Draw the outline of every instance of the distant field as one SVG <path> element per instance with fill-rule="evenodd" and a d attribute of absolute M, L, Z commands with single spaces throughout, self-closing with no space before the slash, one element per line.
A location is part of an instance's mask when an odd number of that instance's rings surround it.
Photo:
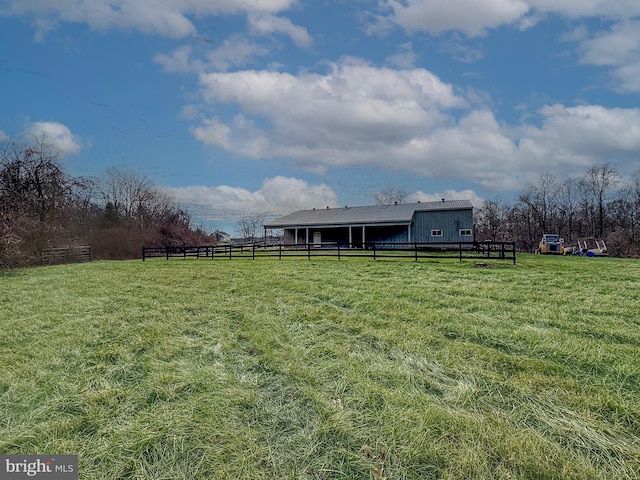
<path fill-rule="evenodd" d="M 516 267 L 508 262 L 490 262 L 490 268 L 477 268 L 474 261 L 329 259 L 148 260 L 67 265 L 0 273 L 0 454 L 79 454 L 80 479 L 639 479 L 640 465 L 640 260 L 520 255 Z"/>

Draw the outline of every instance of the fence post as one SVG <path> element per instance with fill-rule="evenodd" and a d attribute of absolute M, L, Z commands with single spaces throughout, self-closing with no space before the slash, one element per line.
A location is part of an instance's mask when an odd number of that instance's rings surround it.
<path fill-rule="evenodd" d="M 418 251 L 417 242 L 414 242 L 414 250 L 415 260 L 417 263 L 418 259 Z"/>
<path fill-rule="evenodd" d="M 229 259 L 233 258 L 232 257 L 232 245 L 229 245 Z"/>
<path fill-rule="evenodd" d="M 252 259 L 255 259 L 255 242 L 252 247 Z"/>
<path fill-rule="evenodd" d="M 310 260 L 311 256 L 311 244 L 309 243 L 307 243 L 308 256 L 308 260 Z"/>
<path fill-rule="evenodd" d="M 462 242 L 459 242 L 459 259 L 461 263 L 462 260 Z"/>
<path fill-rule="evenodd" d="M 338 242 L 337 249 L 338 258 L 339 262 L 341 260 L 340 251 L 340 245 Z"/>
<path fill-rule="evenodd" d="M 280 242 L 279 247 L 279 260 L 283 259 L 282 258 L 282 245 Z"/>
<path fill-rule="evenodd" d="M 145 255 L 146 251 L 145 247 L 142 247 L 142 260 L 145 261 Z"/>
<path fill-rule="evenodd" d="M 376 258 L 376 243 L 373 243 L 372 247 L 373 251 L 373 259 L 375 262 Z"/>

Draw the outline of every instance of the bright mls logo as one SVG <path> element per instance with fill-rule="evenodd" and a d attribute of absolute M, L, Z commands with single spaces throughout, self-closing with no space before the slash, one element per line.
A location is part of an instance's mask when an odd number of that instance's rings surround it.
<path fill-rule="evenodd" d="M 0 455 L 0 479 L 5 480 L 29 479 L 66 480 L 78 480 L 78 455 Z"/>

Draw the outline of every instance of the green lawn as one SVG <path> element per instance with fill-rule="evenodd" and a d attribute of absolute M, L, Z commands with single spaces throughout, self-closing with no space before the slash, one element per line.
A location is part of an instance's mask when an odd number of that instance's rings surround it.
<path fill-rule="evenodd" d="M 152 260 L 55 266 L 0 273 L 0 454 L 79 454 L 80 479 L 291 479 L 640 479 L 640 262 L 635 260 L 520 255 L 517 264 L 491 262 L 491 268 L 477 268 L 473 261 L 325 259 Z"/>

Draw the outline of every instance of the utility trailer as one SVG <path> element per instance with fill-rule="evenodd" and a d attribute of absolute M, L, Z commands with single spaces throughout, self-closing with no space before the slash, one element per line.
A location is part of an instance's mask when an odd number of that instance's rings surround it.
<path fill-rule="evenodd" d="M 589 238 L 585 238 L 581 239 L 578 239 L 577 244 L 579 245 L 575 248 L 573 253 L 576 255 L 595 256 L 608 256 L 607 247 L 603 239 Z"/>

